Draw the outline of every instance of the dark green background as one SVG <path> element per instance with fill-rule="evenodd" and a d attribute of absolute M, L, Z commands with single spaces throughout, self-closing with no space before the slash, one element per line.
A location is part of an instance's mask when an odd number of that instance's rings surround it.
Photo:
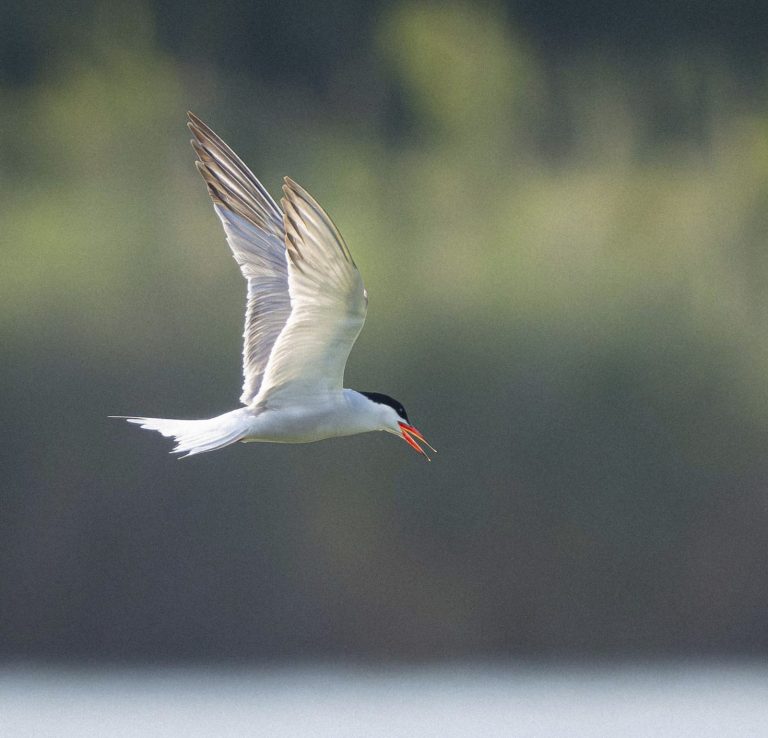
<path fill-rule="evenodd" d="M 768 645 L 768 96 L 765 56 L 768 14 L 764 3 L 538 3 L 308 2 L 260 3 L 6 3 L 0 11 L 0 346 L 0 657 L 156 660 L 346 657 L 384 659 L 502 656 L 561 657 L 764 654 Z M 368 323 L 349 362 L 348 386 L 393 394 L 440 452 L 429 466 L 392 438 L 374 434 L 304 446 L 241 445 L 183 461 L 167 456 L 168 442 L 105 417 L 111 413 L 203 418 L 233 408 L 238 396 L 244 286 L 194 166 L 183 116 L 196 111 L 238 151 L 275 195 L 287 173 L 314 193 L 344 232 L 371 294 Z"/>

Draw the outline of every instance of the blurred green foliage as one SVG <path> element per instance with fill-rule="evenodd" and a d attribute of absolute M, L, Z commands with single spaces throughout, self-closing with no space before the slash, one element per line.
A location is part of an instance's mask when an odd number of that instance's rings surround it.
<path fill-rule="evenodd" d="M 496 7 L 406 1 L 381 8 L 360 65 L 344 68 L 321 94 L 259 73 L 225 71 L 214 58 L 175 56 L 156 35 L 157 14 L 146 8 L 90 12 L 47 50 L 47 66 L 31 83 L 0 88 L 0 226 L 4 247 L 0 323 L 6 350 L 0 572 L 4 655 L 255 657 L 328 653 L 407 657 L 509 653 L 544 655 L 765 650 L 768 645 L 766 450 L 768 446 L 768 92 L 734 69 L 727 58 L 676 48 L 638 68 L 632 59 L 588 47 L 554 64 Z M 396 395 L 441 454 L 424 467 L 390 439 L 369 436 L 298 447 L 248 445 L 179 463 L 165 455 L 163 441 L 105 421 L 111 412 L 192 418 L 233 408 L 239 391 L 239 344 L 245 291 L 195 169 L 183 126 L 185 108 L 195 110 L 236 149 L 275 195 L 285 173 L 305 185 L 334 217 L 355 254 L 371 296 L 369 321 L 350 360 L 348 386 Z"/>

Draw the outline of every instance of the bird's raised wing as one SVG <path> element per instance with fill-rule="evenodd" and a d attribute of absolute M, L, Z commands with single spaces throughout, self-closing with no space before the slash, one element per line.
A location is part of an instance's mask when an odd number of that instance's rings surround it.
<path fill-rule="evenodd" d="M 292 309 L 288 321 L 274 344 L 263 379 L 260 398 L 269 403 L 279 403 L 282 396 L 305 397 L 342 388 L 343 376 L 348 356 L 365 320 L 367 305 L 367 296 L 360 274 L 340 233 L 327 214 L 303 188 L 286 176 L 282 202 L 288 261 L 288 280 Z"/>
<path fill-rule="evenodd" d="M 283 214 L 278 206 L 258 180 L 234 152 L 201 120 L 189 112 L 189 127 L 194 137 L 191 142 L 198 156 L 197 167 L 206 183 L 216 211 L 223 224 L 228 243 L 247 283 L 247 307 L 244 333 L 243 362 L 244 384 L 240 400 L 244 404 L 250 404 L 259 391 L 271 351 L 291 312 Z"/>

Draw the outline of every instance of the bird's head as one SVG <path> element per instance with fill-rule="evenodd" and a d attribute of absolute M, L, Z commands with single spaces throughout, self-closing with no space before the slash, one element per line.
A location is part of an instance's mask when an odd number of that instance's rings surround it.
<path fill-rule="evenodd" d="M 407 442 L 412 448 L 422 455 L 429 461 L 430 459 L 421 444 L 425 446 L 435 453 L 436 451 L 416 428 L 410 424 L 405 408 L 401 403 L 388 395 L 372 392 L 361 392 L 368 400 L 376 404 L 378 416 L 381 424 L 381 430 L 397 435 Z"/>

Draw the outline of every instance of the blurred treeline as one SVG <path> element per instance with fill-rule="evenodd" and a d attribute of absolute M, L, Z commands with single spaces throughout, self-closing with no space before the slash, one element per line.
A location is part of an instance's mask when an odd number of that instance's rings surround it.
<path fill-rule="evenodd" d="M 768 81 L 764 60 L 768 7 L 759 3 L 567 3 L 547 3 L 293 2 L 269 4 L 171 2 L 6 4 L 0 13 L 0 190 L 2 385 L 0 524 L 0 656 L 18 657 L 189 658 L 645 655 L 765 652 L 768 645 Z M 179 463 L 163 439 L 105 419 L 111 413 L 202 418 L 235 407 L 240 381 L 239 346 L 245 289 L 195 169 L 183 121 L 192 108 L 238 151 L 275 195 L 285 173 L 300 181 L 329 210 L 350 244 L 371 296 L 368 322 L 349 363 L 347 385 L 396 395 L 440 453 L 431 466 L 382 434 L 294 447 L 242 445 Z"/>

